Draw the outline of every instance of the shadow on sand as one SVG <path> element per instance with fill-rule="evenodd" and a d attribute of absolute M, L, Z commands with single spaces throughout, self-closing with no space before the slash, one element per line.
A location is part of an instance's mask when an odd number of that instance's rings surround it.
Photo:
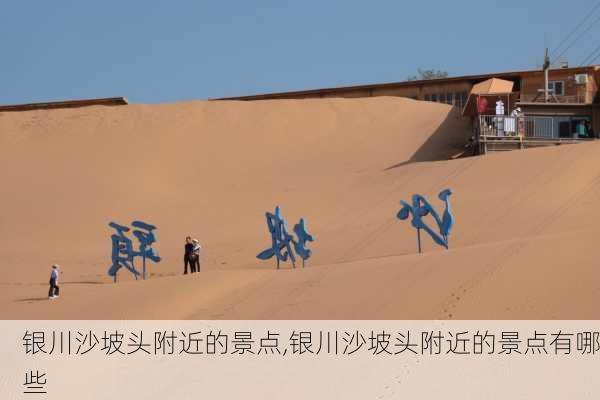
<path fill-rule="evenodd" d="M 28 302 L 36 302 L 45 301 L 49 301 L 48 297 L 35 297 L 37 298 L 33 298 L 19 299 L 14 301 L 15 303 Z"/>
<path fill-rule="evenodd" d="M 471 122 L 466 118 L 462 117 L 460 110 L 456 107 L 452 107 L 452 109 L 441 124 L 425 142 L 417 150 L 410 159 L 388 167 L 384 171 L 391 170 L 406 165 L 417 162 L 438 161 L 452 159 L 465 152 L 465 146 L 468 142 L 472 134 Z"/>

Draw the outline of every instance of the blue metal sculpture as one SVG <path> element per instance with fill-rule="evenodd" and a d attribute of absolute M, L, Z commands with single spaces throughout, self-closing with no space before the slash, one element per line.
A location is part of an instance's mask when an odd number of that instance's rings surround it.
<path fill-rule="evenodd" d="M 293 266 L 295 269 L 295 258 L 290 244 L 294 238 L 287 232 L 287 224 L 283 217 L 282 218 L 280 207 L 277 206 L 274 213 L 266 212 L 266 216 L 268 228 L 271 235 L 272 243 L 271 248 L 265 250 L 257 255 L 258 259 L 267 260 L 275 256 L 277 261 L 277 268 L 279 269 L 281 261 L 286 262 L 289 256 Z"/>
<path fill-rule="evenodd" d="M 111 236 L 112 244 L 112 252 L 111 256 L 112 264 L 108 271 L 108 275 L 114 278 L 115 283 L 117 280 L 117 273 L 123 266 L 132 273 L 137 280 L 141 274 L 144 280 L 147 276 L 146 271 L 146 258 L 158 263 L 162 259 L 157 255 L 155 251 L 151 246 L 157 240 L 154 231 L 156 227 L 141 221 L 134 221 L 131 225 L 142 230 L 134 230 L 133 235 L 137 238 L 140 243 L 138 252 L 134 250 L 132 240 L 127 237 L 126 233 L 130 231 L 130 228 L 110 221 L 109 226 L 117 231 Z M 141 273 L 135 268 L 134 257 L 142 257 L 143 261 L 143 273 Z"/>
<path fill-rule="evenodd" d="M 134 256 L 141 256 L 143 261 L 143 276 L 145 280 L 147 276 L 146 267 L 146 258 L 147 258 L 154 262 L 160 262 L 161 258 L 157 254 L 151 246 L 158 240 L 155 233 L 156 227 L 141 221 L 132 221 L 132 226 L 139 229 L 133 231 L 133 235 L 139 240 L 139 251 L 134 253 Z"/>
<path fill-rule="evenodd" d="M 305 261 L 312 255 L 312 251 L 306 247 L 306 242 L 314 242 L 314 237 L 308 232 L 306 228 L 306 224 L 304 218 L 301 218 L 298 224 L 294 225 L 294 231 L 298 239 L 294 243 L 294 247 L 297 254 L 302 258 L 303 266 L 305 266 Z"/>
<path fill-rule="evenodd" d="M 296 253 L 303 261 L 303 268 L 305 265 L 305 261 L 312 255 L 312 251 L 305 246 L 308 241 L 314 241 L 314 237 L 308 233 L 304 219 L 302 218 L 299 223 L 294 226 L 294 230 L 299 240 L 295 240 L 293 236 L 289 234 L 286 222 L 281 213 L 281 208 L 277 206 L 274 213 L 266 212 L 266 217 L 268 228 L 271 235 L 272 244 L 271 247 L 263 251 L 257 255 L 257 259 L 267 260 L 275 256 L 277 261 L 277 269 L 280 269 L 280 262 L 285 262 L 290 258 L 293 268 L 295 268 L 295 257 L 290 244 L 293 244 Z"/>
<path fill-rule="evenodd" d="M 135 275 L 136 281 L 140 273 L 135 268 L 133 262 L 133 250 L 132 241 L 124 234 L 130 230 L 128 227 L 126 227 L 110 221 L 109 226 L 117 231 L 115 234 L 111 235 L 112 245 L 112 256 L 111 254 L 112 264 L 108 271 L 108 275 L 113 277 L 116 283 L 117 277 L 117 273 L 123 266 Z"/>
<path fill-rule="evenodd" d="M 412 217 L 411 222 L 413 227 L 417 229 L 417 240 L 419 253 L 422 253 L 420 231 L 422 229 L 430 235 L 435 243 L 448 249 L 449 247 L 449 242 L 448 238 L 454 224 L 455 220 L 450 207 L 449 197 L 452 193 L 450 189 L 446 189 L 439 193 L 438 198 L 444 202 L 446 208 L 441 219 L 433 206 L 428 202 L 426 198 L 420 195 L 416 194 L 412 196 L 412 204 L 409 204 L 404 201 L 400 201 L 402 207 L 396 217 L 401 220 L 407 220 L 410 214 Z M 421 219 L 429 214 L 431 214 L 438 226 L 438 232 L 434 231 Z"/>

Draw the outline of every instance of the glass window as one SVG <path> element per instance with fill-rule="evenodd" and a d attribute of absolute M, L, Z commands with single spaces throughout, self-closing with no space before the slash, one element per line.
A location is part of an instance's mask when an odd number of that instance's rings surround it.
<path fill-rule="evenodd" d="M 431 97 L 431 101 L 436 102 L 438 101 L 438 95 L 436 94 L 432 94 Z"/>
<path fill-rule="evenodd" d="M 444 103 L 446 103 L 446 97 L 445 93 L 443 93 L 439 95 L 439 102 Z"/>
<path fill-rule="evenodd" d="M 454 100 L 454 104 L 459 107 L 462 107 L 463 105 L 461 99 L 460 92 L 459 94 L 458 92 L 453 94 Z"/>
<path fill-rule="evenodd" d="M 452 105 L 454 102 L 454 98 L 453 93 L 447 93 L 446 96 L 446 103 L 450 105 Z"/>
<path fill-rule="evenodd" d="M 429 94 L 425 94 L 424 96 L 424 100 L 427 101 L 431 101 L 431 96 Z"/>
<path fill-rule="evenodd" d="M 563 96 L 564 94 L 564 82 L 562 81 L 551 81 L 548 83 L 548 87 L 551 91 L 553 93 L 558 96 Z"/>

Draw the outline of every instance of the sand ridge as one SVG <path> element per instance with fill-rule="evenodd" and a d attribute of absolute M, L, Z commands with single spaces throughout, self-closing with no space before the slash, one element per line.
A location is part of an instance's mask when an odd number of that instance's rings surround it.
<path fill-rule="evenodd" d="M 83 318 L 180 319 L 192 318 L 273 319 L 419 319 L 442 318 L 483 319 L 597 319 L 600 315 L 592 306 L 600 297 L 600 276 L 596 267 L 600 185 L 599 144 L 589 143 L 450 160 L 466 144 L 470 129 L 451 106 L 399 98 L 197 102 L 157 105 L 134 105 L 0 114 L 0 168 L 3 211 L 0 216 L 1 318 L 79 319 Z M 110 220 L 128 224 L 138 218 L 158 226 L 158 250 L 164 261 L 148 266 L 153 278 L 142 283 L 126 279 L 114 286 L 105 274 L 110 262 Z M 395 219 L 400 199 L 408 200 L 413 193 L 425 194 L 440 209 L 437 193 L 447 187 L 453 188 L 452 205 L 457 221 L 449 252 L 436 247 L 426 238 L 424 255 L 416 254 L 415 234 L 408 222 Z M 263 213 L 280 205 L 290 225 L 305 217 L 310 231 L 315 234 L 314 255 L 305 269 L 275 271 L 272 263 L 259 261 L 254 256 L 270 244 Z M 201 274 L 181 277 L 183 239 L 188 233 L 198 237 L 204 248 Z M 44 298 L 50 265 L 55 261 L 63 265 L 62 298 L 51 303 Z"/>

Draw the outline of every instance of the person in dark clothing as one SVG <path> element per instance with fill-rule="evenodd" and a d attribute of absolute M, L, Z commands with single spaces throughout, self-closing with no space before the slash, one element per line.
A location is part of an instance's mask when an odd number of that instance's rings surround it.
<path fill-rule="evenodd" d="M 588 135 L 589 138 L 596 138 L 596 136 L 593 130 L 593 128 L 591 122 L 587 120 L 584 121 L 585 125 Z"/>
<path fill-rule="evenodd" d="M 48 295 L 49 299 L 54 299 L 59 297 L 59 288 L 58 284 L 59 270 L 59 266 L 55 264 L 54 266 L 53 264 L 49 282 L 50 286 Z"/>
<path fill-rule="evenodd" d="M 184 248 L 184 274 L 188 274 L 188 265 L 189 263 L 191 273 L 194 273 L 196 268 L 193 255 L 194 253 L 194 245 L 190 236 L 189 236 L 187 237 L 186 238 L 186 242 Z"/>

